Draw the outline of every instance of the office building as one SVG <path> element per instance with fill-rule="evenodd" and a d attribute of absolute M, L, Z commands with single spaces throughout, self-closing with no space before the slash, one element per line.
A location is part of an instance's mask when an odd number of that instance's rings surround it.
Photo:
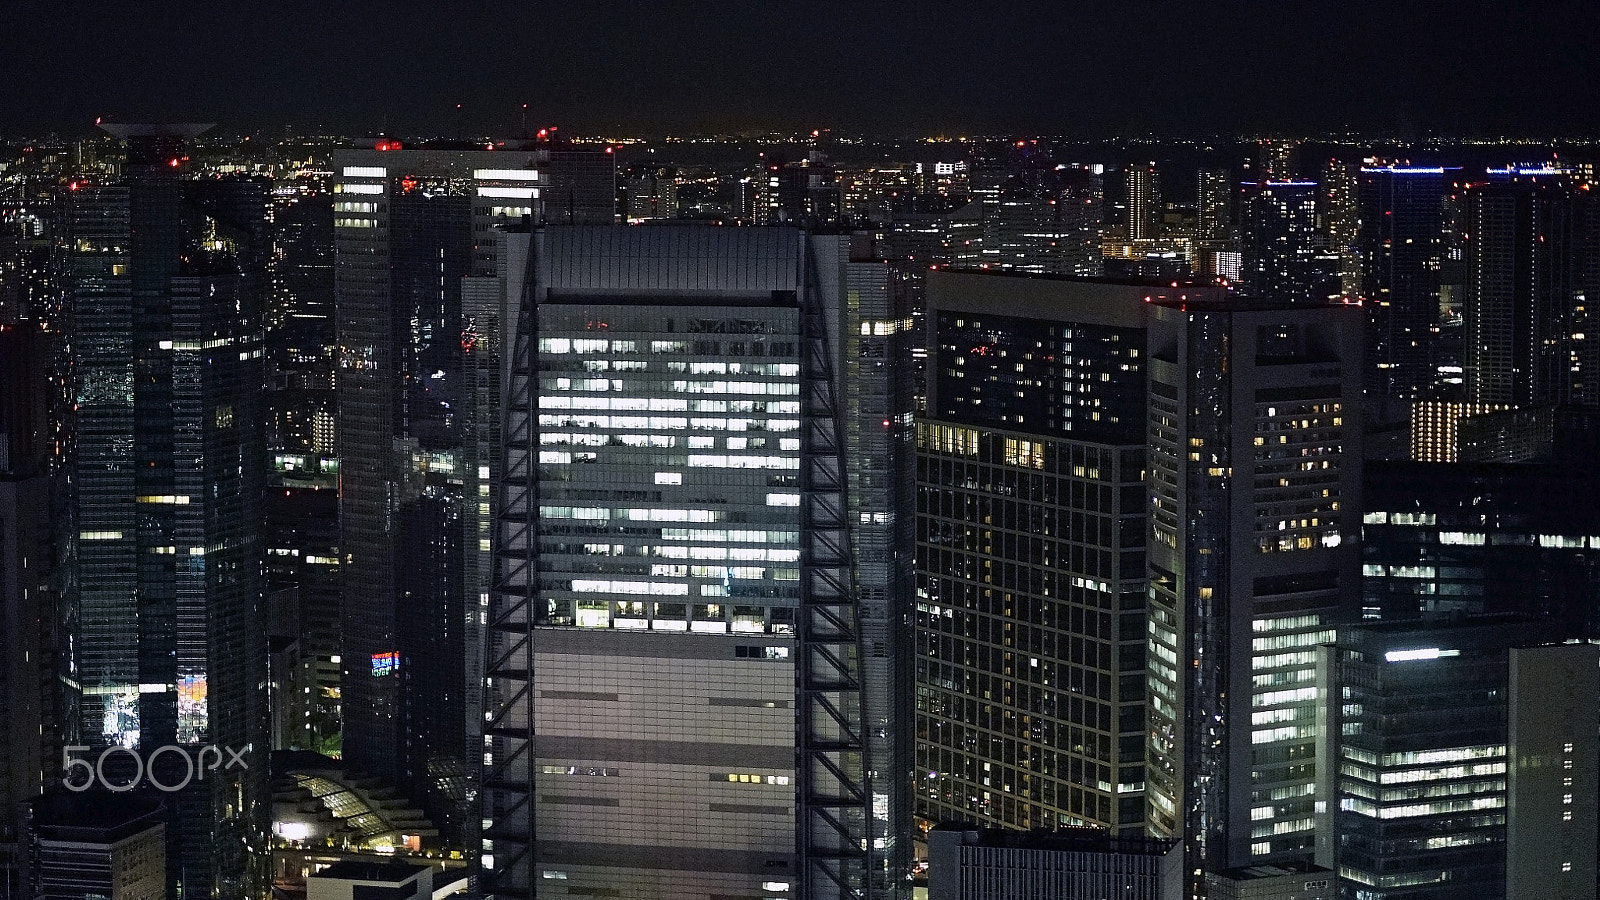
<path fill-rule="evenodd" d="M 268 446 L 275 452 L 317 453 L 333 457 L 334 445 L 323 431 L 333 424 L 336 408 L 333 392 L 337 342 L 334 308 L 334 248 L 332 202 L 326 181 L 312 187 L 293 179 L 286 187 L 274 188 L 272 205 L 274 238 L 273 285 L 267 316 L 267 353 L 269 376 Z"/>
<path fill-rule="evenodd" d="M 1424 399 L 1434 382 L 1437 359 L 1433 351 L 1434 331 L 1441 318 L 1439 273 L 1443 255 L 1445 175 L 1444 168 L 1388 165 L 1362 166 L 1359 175 L 1361 294 L 1368 313 L 1368 389 L 1381 396 L 1405 400 Z"/>
<path fill-rule="evenodd" d="M 1420 900 L 1480 895 L 1514 898 L 1591 897 L 1596 892 L 1596 766 L 1600 759 L 1593 722 L 1600 713 L 1600 654 L 1592 644 L 1559 644 L 1560 629 L 1547 622 L 1501 618 L 1363 625 L 1321 649 L 1321 677 L 1331 696 L 1319 708 L 1325 765 L 1318 780 L 1318 862 L 1338 871 L 1339 897 Z"/>
<path fill-rule="evenodd" d="M 1359 597 L 1361 429 L 1353 415 L 1360 392 L 1360 331 L 1358 307 L 1266 304 L 1194 294 L 1153 302 L 1148 321 L 1149 673 L 1149 742 L 1145 784 L 1150 828 L 1155 835 L 1183 836 L 1190 852 L 1190 874 L 1309 859 L 1312 853 L 1316 723 L 1315 646 L 1332 639 L 1337 623 L 1352 616 Z"/>
<path fill-rule="evenodd" d="M 977 267 L 983 263 L 982 250 L 986 225 L 983 204 L 975 201 L 957 201 L 939 197 L 917 196 L 910 202 L 891 205 L 889 222 L 884 231 L 885 255 L 893 259 L 929 264 Z"/>
<path fill-rule="evenodd" d="M 786 162 L 781 153 L 768 154 L 762 167 L 754 213 L 757 224 L 785 224 L 812 227 L 838 225 L 843 211 L 843 201 L 837 169 L 822 150 L 812 149 L 804 160 Z"/>
<path fill-rule="evenodd" d="M 149 758 L 159 747 L 215 745 L 239 753 L 243 763 L 169 795 L 168 876 L 186 897 L 236 896 L 259 887 L 266 822 L 266 644 L 262 616 L 262 529 L 265 451 L 263 428 L 263 318 L 269 245 L 266 182 L 248 177 L 186 179 L 184 144 L 205 126 L 114 125 L 106 129 L 127 142 L 127 163 L 122 181 L 65 192 L 61 249 L 67 292 L 72 373 L 70 579 L 76 610 L 76 659 L 82 692 L 82 743 L 95 748 L 121 746 Z M 175 772 L 150 765 L 168 785 L 183 779 L 177 753 L 161 757 Z"/>
<path fill-rule="evenodd" d="M 884 264 L 852 258 L 850 237 L 811 235 L 792 229 L 550 227 L 528 233 L 526 281 L 508 347 L 507 456 L 498 508 L 496 587 L 490 617 L 481 882 L 492 897 L 525 897 L 556 883 L 567 892 L 637 897 L 896 897 L 908 890 L 905 809 L 897 794 L 911 760 L 895 743 L 907 734 L 902 657 L 912 558 L 896 473 L 909 473 L 910 412 L 897 409 L 910 382 L 895 371 L 910 319 L 896 304 Z"/>
<path fill-rule="evenodd" d="M 615 155 L 545 142 L 509 143 L 492 150 L 448 147 L 412 149 L 381 141 L 377 148 L 334 153 L 335 279 L 340 355 L 337 378 L 342 576 L 343 757 L 353 766 L 394 782 L 425 808 L 453 845 L 466 845 L 477 822 L 471 792 L 481 748 L 480 650 L 490 584 L 490 489 L 498 453 L 498 416 L 501 226 L 554 215 L 564 220 L 614 222 Z"/>
<path fill-rule="evenodd" d="M 292 454 L 275 454 L 275 483 L 268 492 L 266 569 L 268 597 L 268 634 L 280 645 L 275 653 L 272 750 L 303 749 L 338 756 L 342 734 L 340 612 L 341 581 L 339 564 L 337 474 L 321 471 L 326 460 Z"/>
<path fill-rule="evenodd" d="M 678 186 L 678 169 L 670 166 L 644 166 L 632 169 L 626 179 L 627 203 L 626 219 L 630 223 L 661 219 L 676 219 L 679 213 Z"/>
<path fill-rule="evenodd" d="M 927 274 L 931 351 L 928 408 L 917 428 L 917 814 L 929 823 L 958 819 L 1016 830 L 1093 824 L 1127 836 L 1144 833 L 1145 649 L 1145 388 L 1147 296 L 1172 292 L 1133 282 L 936 271 Z"/>
<path fill-rule="evenodd" d="M 1114 897 L 1132 900 L 1180 900 L 1185 894 L 1183 847 L 1177 842 L 1137 837 L 1115 838 L 1090 828 L 1055 831 L 1008 832 L 947 823 L 929 832 L 929 900 L 1008 900 L 1019 897 Z"/>
<path fill-rule="evenodd" d="M 1407 619 L 1426 614 L 1523 614 L 1555 619 L 1586 636 L 1600 636 L 1600 615 L 1592 601 L 1600 587 L 1600 568 L 1593 551 L 1600 547 L 1600 479 L 1595 476 L 1592 451 L 1581 464 L 1572 459 L 1540 464 L 1374 462 L 1366 466 L 1362 538 L 1364 618 Z"/>
<path fill-rule="evenodd" d="M 31 805 L 30 834 L 33 876 L 31 897 L 37 900 L 79 900 L 97 896 L 113 900 L 165 900 L 168 896 L 166 837 L 169 831 L 168 811 L 152 792 L 121 793 L 98 789 L 77 793 L 58 787 L 35 800 Z"/>

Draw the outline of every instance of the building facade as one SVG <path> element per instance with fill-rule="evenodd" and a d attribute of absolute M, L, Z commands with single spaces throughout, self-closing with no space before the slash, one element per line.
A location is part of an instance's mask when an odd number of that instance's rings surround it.
<path fill-rule="evenodd" d="M 334 155 L 335 282 L 339 347 L 336 381 L 339 420 L 343 750 L 351 765 L 397 783 L 438 822 L 448 844 L 465 846 L 477 825 L 472 794 L 480 748 L 482 623 L 489 609 L 491 482 L 498 455 L 499 360 L 495 353 L 502 301 L 499 264 L 505 238 L 498 228 L 558 213 L 563 220 L 612 222 L 615 214 L 615 162 L 612 153 L 541 143 L 507 145 L 499 149 L 421 148 L 381 142 L 377 149 L 340 151 Z"/>
<path fill-rule="evenodd" d="M 1179 842 L 1133 837 L 1113 839 L 1094 829 L 1020 832 L 987 831 L 947 824 L 929 833 L 929 900 L 1008 900 L 1019 897 L 1115 897 L 1131 900 L 1180 900 L 1184 895 L 1183 852 Z"/>
<path fill-rule="evenodd" d="M 894 358 L 910 317 L 894 312 L 882 263 L 851 263 L 849 236 L 810 236 L 794 228 L 543 228 L 528 234 L 526 281 L 508 350 L 507 456 L 498 508 L 496 589 L 490 616 L 482 868 L 485 890 L 496 897 L 529 897 L 544 885 L 638 897 L 745 896 L 792 897 L 898 896 L 907 889 L 904 802 L 895 793 L 911 757 L 900 748 L 904 606 L 909 589 L 908 524 L 895 507 L 896 447 L 909 448 L 910 415 L 893 410 Z"/>
<path fill-rule="evenodd" d="M 1595 243 L 1595 220 L 1600 201 L 1560 177 L 1535 175 L 1472 185 L 1464 191 L 1462 221 L 1465 264 L 1464 311 L 1464 366 L 1468 401 L 1523 406 L 1595 402 L 1583 385 L 1596 383 L 1586 370 L 1592 367 L 1592 352 L 1583 338 L 1589 320 L 1588 301 L 1600 248 Z"/>
<path fill-rule="evenodd" d="M 1592 723 L 1600 712 L 1600 656 L 1592 644 L 1555 644 L 1561 630 L 1549 622 L 1501 617 L 1453 622 L 1375 624 L 1352 629 L 1321 650 L 1323 675 L 1331 696 L 1318 708 L 1327 765 L 1319 777 L 1318 862 L 1337 870 L 1341 898 L 1446 898 L 1471 894 L 1513 897 L 1589 897 L 1596 891 L 1596 737 Z"/>
<path fill-rule="evenodd" d="M 266 639 L 262 616 L 262 551 L 265 450 L 263 426 L 263 312 L 268 252 L 266 183 L 255 178 L 187 179 L 184 142 L 202 127 L 123 125 L 107 129 L 127 142 L 127 165 L 121 182 L 66 192 L 61 253 L 69 299 L 71 379 L 75 402 L 70 470 L 78 680 L 83 687 L 83 742 L 95 749 L 120 746 L 147 758 L 159 748 L 176 745 L 192 756 L 205 744 L 236 751 L 245 763 L 172 795 L 167 874 L 186 897 L 234 896 L 258 883 L 267 812 Z M 182 767 L 159 775 L 168 784 L 181 780 Z"/>
<path fill-rule="evenodd" d="M 1524 464 L 1373 462 L 1364 471 L 1363 558 L 1363 618 L 1406 620 L 1421 615 L 1521 614 L 1561 620 L 1573 634 L 1600 636 L 1600 618 L 1592 599 L 1600 589 L 1600 569 L 1594 551 L 1600 548 L 1600 485 L 1592 468 L 1568 463 Z"/>
<path fill-rule="evenodd" d="M 1240 213 L 1244 255 L 1243 288 L 1252 296 L 1268 301 L 1323 304 L 1342 295 L 1340 254 L 1329 249 L 1327 238 L 1319 226 L 1319 183 L 1312 181 L 1262 181 L 1242 183 Z"/>
<path fill-rule="evenodd" d="M 1360 169 L 1358 196 L 1360 228 L 1361 292 L 1368 314 L 1368 387 L 1382 396 L 1406 400 L 1424 399 L 1436 376 L 1433 330 L 1440 320 L 1439 277 L 1443 249 L 1445 176 L 1443 167 L 1365 166 Z"/>
<path fill-rule="evenodd" d="M 917 423 L 917 813 L 928 823 L 957 819 L 1020 830 L 1092 824 L 1130 835 L 1144 831 L 1145 527 L 1145 319 L 1151 286 L 1109 281 L 934 271 L 927 275 L 931 345 L 928 414 Z"/>
<path fill-rule="evenodd" d="M 1311 858 L 1316 749 L 1315 646 L 1332 639 L 1337 623 L 1353 616 L 1359 594 L 1361 430 L 1353 417 L 1360 391 L 1360 328 L 1358 307 L 1264 304 L 1197 295 L 1152 304 L 1149 329 L 1148 496 L 1149 504 L 1149 737 L 1146 791 L 1150 829 L 1158 835 L 1185 836 L 1192 871 L 1218 872 L 1256 864 Z"/>

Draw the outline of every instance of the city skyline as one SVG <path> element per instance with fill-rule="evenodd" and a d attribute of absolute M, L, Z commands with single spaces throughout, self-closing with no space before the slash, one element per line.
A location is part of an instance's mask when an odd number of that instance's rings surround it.
<path fill-rule="evenodd" d="M 1214 900 L 1290 891 L 1301 900 L 1451 900 L 1468 881 L 1510 898 L 1595 897 L 1600 619 L 1600 348 L 1590 342 L 1591 298 L 1600 296 L 1600 144 L 1360 143 L 1347 139 L 870 141 L 806 128 L 796 139 L 699 142 L 577 139 L 529 113 L 532 140 L 202 134 L 210 125 L 102 125 L 109 138 L 0 142 L 0 637 L 0 708 L 17 751 L 0 754 L 0 896 L 77 900 L 89 878 L 152 886 L 135 900 L 319 895 L 318 882 L 380 879 L 386 896 L 427 896 L 426 882 L 496 900 L 586 895 L 685 900 L 1009 900 L 1055 873 L 1133 878 L 1088 893 Z M 55 853 L 61 834 L 92 825 L 93 871 Z M 177 788 L 185 766 L 215 755 L 244 768 Z M 163 810 L 101 802 L 125 785 Z"/>

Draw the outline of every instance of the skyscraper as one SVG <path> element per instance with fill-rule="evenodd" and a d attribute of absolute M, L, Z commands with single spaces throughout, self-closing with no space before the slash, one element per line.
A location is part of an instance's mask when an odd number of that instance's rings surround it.
<path fill-rule="evenodd" d="M 47 349 L 55 337 L 32 321 L 13 325 L 0 325 L 0 643 L 7 651 L 0 663 L 0 810 L 0 894 L 23 894 L 28 860 L 24 823 L 27 801 L 39 794 L 59 771 L 62 744 L 73 716 L 66 697 L 65 639 L 59 591 L 54 483 L 49 466 L 51 461 L 46 388 L 49 378 Z"/>
<path fill-rule="evenodd" d="M 1126 179 L 1126 224 L 1128 239 L 1132 241 L 1155 240 L 1160 234 L 1162 199 L 1160 177 L 1154 162 L 1129 166 L 1125 171 Z"/>
<path fill-rule="evenodd" d="M 1198 175 L 1197 200 L 1196 208 L 1198 237 L 1204 241 L 1225 241 L 1234 237 L 1236 232 L 1237 202 L 1237 189 L 1232 171 L 1227 169 L 1201 169 Z"/>
<path fill-rule="evenodd" d="M 239 753 L 244 761 L 171 795 L 168 875 L 187 897 L 233 897 L 258 888 L 263 860 L 249 856 L 264 845 L 268 807 L 265 631 L 262 616 L 262 527 L 265 451 L 262 426 L 263 307 L 269 247 L 264 179 L 185 179 L 185 143 L 205 126 L 115 125 L 106 129 L 127 141 L 127 165 L 120 183 L 67 191 L 61 249 L 70 314 L 70 353 L 75 407 L 71 464 L 78 672 L 83 689 L 83 743 L 136 749 L 144 759 L 168 744 L 192 753 L 207 743 Z M 159 775 L 169 785 L 182 779 L 182 766 Z"/>
<path fill-rule="evenodd" d="M 339 422 L 344 757 L 354 767 L 394 781 L 428 812 L 451 844 L 468 842 L 477 818 L 469 813 L 481 728 L 478 658 L 490 579 L 490 487 L 497 462 L 498 358 L 494 356 L 501 304 L 498 264 L 504 238 L 495 226 L 558 214 L 563 220 L 612 222 L 615 204 L 615 162 L 612 153 L 531 142 L 494 149 L 408 148 L 384 140 L 377 149 L 341 151 L 334 156 L 335 283 L 340 357 L 336 374 Z"/>
<path fill-rule="evenodd" d="M 1586 273 L 1596 270 L 1592 260 L 1600 249 L 1593 245 L 1597 199 L 1557 176 L 1511 174 L 1510 179 L 1472 185 L 1465 191 L 1464 244 L 1466 267 L 1464 306 L 1467 399 L 1475 402 L 1512 404 L 1517 406 L 1561 404 L 1583 399 L 1587 338 L 1578 338 L 1587 319 Z"/>
<path fill-rule="evenodd" d="M 1244 248 L 1244 290 L 1254 297 L 1277 302 L 1324 303 L 1341 295 L 1339 255 L 1328 250 L 1326 237 L 1318 227 L 1318 183 L 1310 181 L 1262 182 L 1242 184 L 1241 219 Z"/>
<path fill-rule="evenodd" d="M 810 236 L 794 228 L 552 228 L 529 233 L 527 279 L 510 345 L 505 472 L 498 506 L 496 587 L 489 638 L 482 880 L 494 897 L 526 897 L 556 881 L 570 893 L 669 898 L 707 895 L 823 898 L 898 896 L 904 888 L 903 748 L 902 626 L 909 583 L 908 524 L 896 507 L 897 448 L 908 448 L 909 413 L 895 410 L 909 381 L 895 371 L 909 316 L 898 311 L 883 264 L 851 261 L 848 236 Z"/>
<path fill-rule="evenodd" d="M 931 334 L 929 413 L 918 423 L 917 814 L 930 823 L 959 820 L 1017 829 L 1097 825 L 1128 835 L 1144 834 L 1145 650 L 1145 323 L 1151 286 L 1125 282 L 933 271 L 927 277 Z"/>
<path fill-rule="evenodd" d="M 1310 859 L 1315 778 L 1315 646 L 1333 638 L 1335 624 L 1353 615 L 1359 596 L 1361 430 L 1354 416 L 1360 394 L 1360 333 L 1358 307 L 1267 304 L 1192 295 L 1151 304 L 1149 347 L 1148 491 L 1150 504 L 1149 737 L 1146 789 L 1151 828 L 1157 835 L 1185 836 L 1193 871 L 1219 872 L 1257 863 Z"/>
<path fill-rule="evenodd" d="M 1600 712 L 1597 654 L 1593 645 L 1559 643 L 1563 633 L 1551 623 L 1500 616 L 1448 622 L 1374 623 L 1350 630 L 1320 650 L 1323 681 L 1339 700 L 1319 705 L 1324 766 L 1318 778 L 1318 861 L 1339 873 L 1340 898 L 1443 900 L 1468 894 L 1521 898 L 1594 896 L 1596 889 L 1596 736 L 1592 723 Z"/>
<path fill-rule="evenodd" d="M 1367 346 L 1368 388 L 1378 396 L 1410 400 L 1421 399 L 1435 379 L 1432 329 L 1440 321 L 1439 280 L 1443 232 L 1444 168 L 1407 166 L 1364 166 L 1360 171 L 1359 201 L 1362 272 L 1361 291 L 1369 317 Z"/>
<path fill-rule="evenodd" d="M 1319 220 L 1329 248 L 1339 258 L 1340 296 L 1353 299 L 1361 295 L 1361 263 L 1359 245 L 1361 220 L 1358 195 L 1359 185 L 1359 166 L 1355 163 L 1330 158 L 1323 164 L 1320 183 L 1321 189 Z"/>

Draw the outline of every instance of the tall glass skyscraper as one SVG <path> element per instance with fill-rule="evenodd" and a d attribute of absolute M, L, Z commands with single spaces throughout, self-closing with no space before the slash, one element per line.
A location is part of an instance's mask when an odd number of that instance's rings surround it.
<path fill-rule="evenodd" d="M 452 846 L 471 841 L 478 817 L 470 814 L 481 724 L 480 653 L 490 587 L 491 472 L 497 464 L 501 234 L 496 227 L 542 217 L 547 193 L 559 194 L 563 219 L 610 222 L 614 215 L 614 157 L 603 150 L 557 149 L 529 142 L 494 150 L 451 148 L 402 149 L 390 141 L 376 148 L 334 154 L 335 283 L 339 345 L 336 380 L 339 421 L 344 757 L 354 767 L 394 781 L 425 809 Z"/>
<path fill-rule="evenodd" d="M 1130 836 L 1144 834 L 1145 698 L 1145 322 L 1153 287 L 1129 282 L 935 271 L 927 275 L 932 340 L 929 413 L 918 425 L 917 774 L 918 816 L 931 823 L 957 819 L 1017 829 L 1096 824 Z"/>
<path fill-rule="evenodd" d="M 248 178 L 185 179 L 184 142 L 205 127 L 121 125 L 106 128 L 129 143 L 123 180 L 66 192 L 61 255 L 69 306 L 71 375 L 75 399 L 70 470 L 78 631 L 76 645 L 86 744 L 134 748 L 147 760 L 159 748 L 178 745 L 191 755 L 207 743 L 239 753 L 247 765 L 227 767 L 173 795 L 168 870 L 185 897 L 234 897 L 249 891 L 261 872 L 246 850 L 264 847 L 268 810 L 267 779 L 266 640 L 261 607 L 265 450 L 262 426 L 263 306 L 268 250 L 266 181 Z M 168 785 L 182 780 L 182 766 L 158 775 Z"/>
<path fill-rule="evenodd" d="M 1368 313 L 1367 386 L 1379 396 L 1410 400 L 1422 398 L 1435 379 L 1432 329 L 1440 322 L 1439 275 L 1442 253 L 1445 169 L 1436 167 L 1389 166 L 1363 167 L 1360 171 L 1359 192 L 1362 292 Z"/>
<path fill-rule="evenodd" d="M 906 890 L 904 703 L 903 633 L 910 572 L 900 455 L 910 447 L 908 380 L 897 371 L 909 322 L 883 263 L 852 260 L 850 236 L 816 236 L 794 229 L 552 227 L 529 233 L 528 267 L 508 352 L 507 455 L 497 514 L 497 582 L 489 623 L 483 870 L 485 889 L 495 897 L 530 897 L 542 884 L 609 897 L 893 897 Z"/>

